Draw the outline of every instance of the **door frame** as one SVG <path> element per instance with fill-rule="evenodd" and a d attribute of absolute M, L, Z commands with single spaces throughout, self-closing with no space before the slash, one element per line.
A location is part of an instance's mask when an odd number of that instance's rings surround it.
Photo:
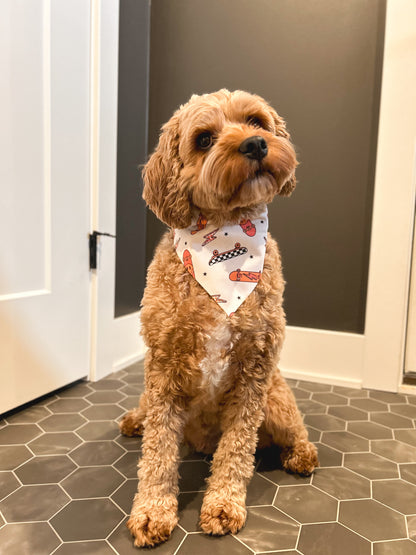
<path fill-rule="evenodd" d="M 90 165 L 91 193 L 91 231 L 95 230 L 116 235 L 116 206 L 118 82 L 119 3 L 112 0 L 91 0 L 91 95 L 90 99 L 91 113 L 90 139 L 91 145 Z M 98 237 L 97 269 L 91 271 L 91 340 L 90 379 L 94 381 L 135 362 L 143 357 L 144 350 L 140 334 L 139 311 L 116 319 L 114 315 L 115 297 L 115 266 L 116 246 L 114 238 L 105 236 Z"/>
<path fill-rule="evenodd" d="M 354 387 L 365 387 L 398 392 L 402 383 L 415 198 L 415 167 L 416 105 L 411 101 L 416 82 L 416 69 L 411 63 L 416 57 L 416 33 L 411 23 L 416 19 L 416 7 L 412 0 L 387 0 L 386 26 L 375 182 L 365 330 L 364 334 L 345 333 L 288 326 L 281 362 L 282 373 L 287 377 Z M 117 87 L 118 47 L 118 3 L 111 0 L 92 0 L 92 35 L 91 138 L 92 228 L 115 234 L 116 200 Z M 97 379 L 114 370 L 128 365 L 144 355 L 144 346 L 138 335 L 138 313 L 114 319 L 115 241 L 106 237 L 101 240 L 98 271 L 91 278 L 92 293 L 91 298 L 92 329 L 91 338 L 91 379 Z"/>

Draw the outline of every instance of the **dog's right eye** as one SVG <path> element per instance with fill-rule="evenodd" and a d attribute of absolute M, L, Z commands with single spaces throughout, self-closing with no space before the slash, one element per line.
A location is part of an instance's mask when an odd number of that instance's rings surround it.
<path fill-rule="evenodd" d="M 209 132 L 204 132 L 197 136 L 196 142 L 199 148 L 203 150 L 207 150 L 208 149 L 212 146 L 213 140 L 212 134 Z"/>

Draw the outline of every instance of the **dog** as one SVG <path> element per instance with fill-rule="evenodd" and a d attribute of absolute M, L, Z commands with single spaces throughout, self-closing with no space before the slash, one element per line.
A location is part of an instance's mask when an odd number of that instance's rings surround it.
<path fill-rule="evenodd" d="M 287 471 L 309 476 L 319 464 L 316 447 L 310 442 L 293 394 L 277 368 L 285 331 L 283 300 L 284 283 L 278 246 L 267 232 L 267 205 L 277 195 L 290 196 L 295 186 L 296 154 L 284 121 L 264 99 L 246 92 L 222 90 L 211 94 L 195 95 L 175 112 L 162 129 L 158 144 L 143 171 L 143 197 L 149 207 L 169 228 L 159 244 L 149 267 L 141 311 L 142 332 L 147 348 L 145 359 L 145 388 L 137 408 L 128 412 L 120 423 L 121 432 L 128 436 L 143 435 L 141 459 L 138 466 L 139 484 L 127 525 L 135 539 L 135 546 L 154 546 L 168 539 L 178 521 L 177 510 L 179 448 L 183 440 L 200 452 L 214 454 L 200 515 L 200 527 L 206 534 L 219 535 L 238 532 L 246 522 L 245 491 L 253 473 L 256 446 L 264 447 L 276 444 L 281 447 L 281 463 Z M 215 272 L 206 283 L 210 271 Z"/>

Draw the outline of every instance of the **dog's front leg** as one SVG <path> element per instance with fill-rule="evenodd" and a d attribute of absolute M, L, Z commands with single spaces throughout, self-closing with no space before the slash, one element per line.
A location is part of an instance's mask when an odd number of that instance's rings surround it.
<path fill-rule="evenodd" d="M 221 535 L 231 532 L 235 533 L 242 528 L 245 523 L 246 517 L 245 498 L 247 485 L 254 471 L 254 456 L 257 440 L 257 431 L 263 418 L 264 386 L 261 382 L 251 382 L 241 380 L 231 394 L 224 408 L 222 418 L 222 425 L 223 433 L 212 461 L 211 474 L 201 510 L 200 525 L 203 531 L 210 534 Z"/>
<path fill-rule="evenodd" d="M 162 399 L 151 390 L 148 394 L 148 407 L 145 421 L 142 448 L 143 454 L 138 466 L 138 476 L 139 480 L 138 491 L 134 499 L 131 513 L 127 526 L 135 538 L 135 546 L 153 546 L 167 540 L 178 521 L 177 512 L 178 478 L 179 446 L 182 437 L 185 413 L 182 400 L 171 395 L 167 398 Z"/>

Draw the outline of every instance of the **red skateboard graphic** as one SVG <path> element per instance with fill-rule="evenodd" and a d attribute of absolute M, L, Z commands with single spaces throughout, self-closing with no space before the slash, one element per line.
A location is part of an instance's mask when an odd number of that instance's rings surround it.
<path fill-rule="evenodd" d="M 249 220 L 245 219 L 241 220 L 239 225 L 240 225 L 242 229 L 248 236 L 252 237 L 256 235 L 256 229 L 255 224 L 254 224 Z"/>
<path fill-rule="evenodd" d="M 217 295 L 211 295 L 211 298 L 219 304 L 220 303 L 226 303 L 227 301 L 223 299 L 221 299 L 220 294 L 215 294 Z"/>
<path fill-rule="evenodd" d="M 193 266 L 191 253 L 186 248 L 183 253 L 183 263 L 187 271 L 191 274 L 194 279 L 195 275 Z"/>
<path fill-rule="evenodd" d="M 207 224 L 207 218 L 200 213 L 195 227 L 191 230 L 191 234 L 193 235 L 204 229 L 206 229 L 205 228 Z"/>
<path fill-rule="evenodd" d="M 235 248 L 221 253 L 217 250 L 213 250 L 213 255 L 209 262 L 209 266 L 213 266 L 211 265 L 228 260 L 234 257 L 242 255 L 246 253 L 248 249 L 246 247 L 242 247 L 239 243 L 235 243 Z"/>
<path fill-rule="evenodd" d="M 232 281 L 245 282 L 256 283 L 260 280 L 261 274 L 261 272 L 242 271 L 239 269 L 230 273 L 228 278 Z"/>

